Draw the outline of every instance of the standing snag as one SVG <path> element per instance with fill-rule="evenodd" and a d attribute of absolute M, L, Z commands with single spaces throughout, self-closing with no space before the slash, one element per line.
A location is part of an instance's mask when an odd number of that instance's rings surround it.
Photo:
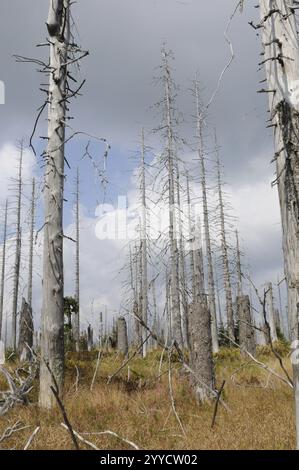
<path fill-rule="evenodd" d="M 252 324 L 251 311 L 250 300 L 248 295 L 242 295 L 237 297 L 238 324 L 239 328 L 239 344 L 241 349 L 249 352 L 250 354 L 255 355 L 255 332 L 254 327 Z"/>
<path fill-rule="evenodd" d="M 50 387 L 54 384 L 50 370 L 55 378 L 60 394 L 63 390 L 64 376 L 64 291 L 63 268 L 63 200 L 64 188 L 65 136 L 67 85 L 67 71 L 69 36 L 70 0 L 50 0 L 47 26 L 50 37 L 49 45 L 50 51 L 50 57 L 48 121 L 48 146 L 45 155 L 45 181 L 44 191 L 45 213 L 43 265 L 43 291 L 42 322 L 40 388 L 39 402 L 41 407 L 50 409 L 55 406 L 56 402 Z"/>
<path fill-rule="evenodd" d="M 215 388 L 214 363 L 213 364 L 212 345 L 210 315 L 206 300 L 204 298 L 199 302 L 191 304 L 189 312 L 189 331 L 191 348 L 190 357 L 190 364 L 191 368 L 195 374 L 196 378 L 192 376 L 191 378 L 197 401 L 204 402 L 214 396 L 212 392 Z"/>
<path fill-rule="evenodd" d="M 34 328 L 32 312 L 32 308 L 30 304 L 29 305 L 23 297 L 22 304 L 20 313 L 19 328 L 18 355 L 19 355 L 20 361 L 24 362 L 29 361 L 32 357 L 31 350 L 33 346 Z"/>
<path fill-rule="evenodd" d="M 119 317 L 117 323 L 117 345 L 118 351 L 122 353 L 125 356 L 129 355 L 128 354 L 128 343 L 127 326 L 126 321 L 124 317 Z"/>

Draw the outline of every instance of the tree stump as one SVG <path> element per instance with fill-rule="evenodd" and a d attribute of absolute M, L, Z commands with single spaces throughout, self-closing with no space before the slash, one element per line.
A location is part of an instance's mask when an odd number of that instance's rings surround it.
<path fill-rule="evenodd" d="M 239 344 L 242 350 L 247 350 L 250 354 L 255 355 L 256 346 L 255 341 L 255 334 L 252 320 L 251 315 L 250 300 L 248 295 L 237 296 L 237 307 L 239 323 Z"/>
<path fill-rule="evenodd" d="M 120 317 L 119 319 L 118 317 L 117 328 L 117 347 L 120 352 L 125 356 L 129 355 L 128 354 L 128 343 L 127 326 L 126 321 L 124 317 Z"/>
<path fill-rule="evenodd" d="M 202 301 L 190 304 L 189 317 L 190 356 L 190 366 L 196 376 L 195 378 L 192 374 L 191 381 L 195 393 L 196 399 L 200 402 L 204 402 L 213 397 L 213 391 L 215 388 L 215 383 L 214 366 L 212 350 L 211 322 L 210 313 L 206 301 L 202 299 Z"/>
<path fill-rule="evenodd" d="M 32 309 L 23 297 L 22 301 L 22 305 L 20 313 L 19 328 L 19 332 L 18 353 L 21 361 L 23 362 L 31 360 L 32 355 L 30 349 L 29 350 L 28 345 L 31 349 L 33 346 L 34 329 L 32 313 Z"/>

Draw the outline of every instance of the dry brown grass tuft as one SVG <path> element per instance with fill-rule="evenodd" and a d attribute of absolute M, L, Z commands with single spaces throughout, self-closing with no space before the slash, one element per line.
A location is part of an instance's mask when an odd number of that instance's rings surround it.
<path fill-rule="evenodd" d="M 178 364 L 174 364 L 173 385 L 176 409 L 183 424 L 187 437 L 185 438 L 171 409 L 169 394 L 166 357 L 163 367 L 164 375 L 157 380 L 161 352 L 153 352 L 144 360 L 138 357 L 130 363 L 130 376 L 129 381 L 127 367 L 107 386 L 107 377 L 117 370 L 123 361 L 115 354 L 105 355 L 102 359 L 98 375 L 92 393 L 90 386 L 95 366 L 97 354 L 68 355 L 66 366 L 66 388 L 64 401 L 68 416 L 75 430 L 80 433 L 110 430 L 134 442 L 142 449 L 293 449 L 295 445 L 295 437 L 292 390 L 284 384 L 254 364 L 249 364 L 234 350 L 221 352 L 216 359 L 218 386 L 226 379 L 224 398 L 232 410 L 228 413 L 221 405 L 218 412 L 215 429 L 211 429 L 214 404 L 198 406 L 192 396 L 187 377 L 180 372 Z M 31 428 L 19 432 L 3 442 L 0 446 L 6 449 L 22 449 L 36 426 L 41 426 L 40 431 L 32 442 L 31 449 L 72 449 L 72 442 L 67 431 L 61 427 L 62 418 L 58 409 L 51 413 L 40 411 L 36 404 L 37 386 L 31 396 L 32 404 L 15 408 L 0 419 L 0 436 L 8 426 L 12 425 L 18 420 L 25 424 L 30 424 Z M 92 436 L 85 437 L 102 449 L 127 449 L 128 445 L 111 436 Z M 266 361 L 279 372 L 277 361 L 269 354 Z M 80 372 L 78 391 L 75 392 L 76 364 Z M 4 382 L 1 377 L 0 387 L 3 391 Z M 85 448 L 84 444 L 80 443 L 80 447 Z"/>

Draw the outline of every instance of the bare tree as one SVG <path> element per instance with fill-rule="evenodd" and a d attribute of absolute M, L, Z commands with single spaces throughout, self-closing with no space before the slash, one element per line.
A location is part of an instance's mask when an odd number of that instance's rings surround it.
<path fill-rule="evenodd" d="M 126 321 L 124 317 L 119 317 L 117 323 L 117 347 L 120 352 L 126 356 L 128 355 L 128 341 L 127 326 Z"/>
<path fill-rule="evenodd" d="M 215 285 L 214 278 L 212 254 L 210 231 L 210 224 L 208 206 L 207 188 L 206 179 L 206 169 L 203 144 L 203 129 L 202 129 L 204 117 L 200 105 L 199 84 L 196 78 L 194 85 L 194 92 L 196 103 L 196 125 L 198 145 L 198 156 L 200 164 L 201 176 L 201 185 L 203 205 L 204 226 L 205 240 L 205 244 L 208 267 L 208 304 L 210 311 L 213 352 L 215 353 L 219 351 L 218 333 L 217 328 L 216 306 Z"/>
<path fill-rule="evenodd" d="M 63 207 L 65 148 L 65 137 L 67 82 L 69 37 L 70 0 L 50 0 L 47 26 L 50 39 L 49 43 L 50 51 L 50 65 L 48 98 L 49 102 L 48 119 L 48 145 L 45 157 L 45 186 L 44 191 L 45 211 L 43 270 L 42 338 L 41 345 L 40 392 L 39 400 L 41 407 L 50 409 L 55 406 L 56 401 L 51 389 L 54 376 L 60 395 L 63 391 L 64 377 L 64 291 L 63 268 Z"/>
<path fill-rule="evenodd" d="M 76 226 L 76 243 L 75 280 L 75 298 L 77 305 L 77 309 L 75 313 L 72 317 L 72 328 L 76 351 L 79 351 L 80 326 L 80 223 L 79 188 L 80 183 L 79 180 L 79 168 L 77 168 L 76 183 L 76 206 L 75 210 Z"/>
<path fill-rule="evenodd" d="M 31 207 L 30 220 L 30 228 L 29 251 L 29 260 L 28 283 L 28 304 L 32 310 L 32 305 L 33 283 L 33 256 L 34 240 L 35 218 L 35 178 L 33 178 L 32 183 Z"/>
<path fill-rule="evenodd" d="M 227 316 L 228 332 L 230 339 L 235 340 L 234 326 L 234 322 L 233 305 L 232 296 L 231 279 L 229 263 L 227 238 L 226 231 L 225 216 L 223 196 L 222 187 L 222 179 L 220 162 L 219 151 L 218 146 L 216 141 L 217 172 L 217 178 L 218 196 L 219 204 L 220 226 L 221 245 L 223 266 L 224 280 L 226 303 L 226 312 Z"/>
<path fill-rule="evenodd" d="M 21 216 L 22 194 L 22 189 L 23 185 L 22 178 L 23 152 L 23 141 L 20 144 L 20 151 L 18 172 L 17 183 L 17 195 L 16 218 L 16 246 L 14 268 L 13 292 L 12 315 L 12 336 L 11 340 L 14 351 L 16 351 L 17 345 L 17 321 L 18 299 L 19 290 L 20 274 L 21 252 Z"/>
<path fill-rule="evenodd" d="M 145 160 L 145 145 L 144 130 L 142 127 L 141 132 L 141 146 L 140 144 L 141 152 L 141 205 L 142 203 L 141 212 L 141 313 L 142 311 L 141 317 L 146 326 L 148 322 L 148 274 L 147 251 L 147 212 L 146 189 Z M 142 354 L 144 358 L 146 356 L 148 347 L 148 342 L 144 340 L 146 339 L 147 333 L 144 327 L 142 327 Z"/>
<path fill-rule="evenodd" d="M 299 206 L 298 202 L 299 182 L 298 178 L 299 170 L 298 155 L 299 151 L 298 132 L 298 116 L 299 108 L 298 91 L 299 69 L 298 39 L 295 12 L 297 2 L 293 0 L 259 0 L 260 7 L 261 21 L 255 28 L 261 29 L 263 46 L 263 60 L 261 64 L 265 66 L 268 87 L 259 91 L 268 93 L 269 100 L 271 124 L 274 129 L 275 151 L 275 157 L 277 172 L 276 182 L 278 186 L 282 221 L 283 237 L 283 246 L 288 295 L 288 312 L 293 352 L 298 348 L 299 332 L 298 308 L 299 302 L 299 241 L 298 237 L 299 225 Z M 296 411 L 297 449 L 299 449 L 299 366 L 298 361 L 293 361 L 293 368 Z"/>
<path fill-rule="evenodd" d="M 172 326 L 172 330 L 173 338 L 181 348 L 183 343 L 181 323 L 179 285 L 179 256 L 175 228 L 175 159 L 177 158 L 175 150 L 175 137 L 174 132 L 175 120 L 174 115 L 175 111 L 174 94 L 173 90 L 174 84 L 171 76 L 171 72 L 169 64 L 169 54 L 163 47 L 162 52 L 162 80 L 164 87 L 164 124 L 166 131 L 166 143 L 165 154 L 168 178 L 169 228 L 170 258 L 171 270 L 170 275 Z"/>
<path fill-rule="evenodd" d="M 7 231 L 7 223 L 8 207 L 8 203 L 7 199 L 5 204 L 4 223 L 3 235 L 2 250 L 2 258 L 1 271 L 0 292 L 0 340 L 2 340 L 2 329 L 3 317 L 4 295 L 5 280 L 6 262 L 6 253 Z"/>
<path fill-rule="evenodd" d="M 267 296 L 268 310 L 267 308 L 268 315 L 268 319 L 270 330 L 271 337 L 271 341 L 273 342 L 277 341 L 277 334 L 276 330 L 275 313 L 274 304 L 273 291 L 272 284 L 273 283 L 269 282 L 267 288 Z"/>

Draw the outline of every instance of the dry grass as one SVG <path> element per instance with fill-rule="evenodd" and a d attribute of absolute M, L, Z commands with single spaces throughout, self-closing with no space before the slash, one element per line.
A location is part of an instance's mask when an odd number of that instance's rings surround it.
<path fill-rule="evenodd" d="M 211 429 L 214 404 L 199 406 L 192 397 L 187 377 L 180 372 L 177 364 L 173 364 L 173 385 L 176 408 L 184 427 L 187 436 L 185 438 L 171 409 L 166 358 L 163 367 L 164 375 L 157 380 L 159 366 L 160 352 L 151 353 L 145 361 L 138 357 L 130 363 L 131 377 L 127 379 L 127 368 L 107 386 L 107 379 L 122 363 L 121 358 L 114 354 L 103 356 L 93 391 L 89 390 L 96 362 L 96 353 L 70 356 L 67 361 L 66 391 L 64 401 L 69 418 L 75 430 L 80 433 L 110 430 L 134 442 L 142 449 L 293 449 L 295 445 L 292 390 L 275 378 L 253 364 L 243 366 L 247 360 L 241 358 L 236 350 L 223 350 L 216 359 L 217 381 L 219 386 L 226 379 L 224 398 L 231 409 L 229 413 L 220 405 L 215 428 Z M 72 449 L 72 442 L 67 431 L 60 426 L 62 419 L 59 410 L 49 413 L 40 411 L 35 403 L 37 395 L 37 386 L 31 396 L 32 404 L 15 408 L 0 419 L 0 436 L 6 428 L 19 420 L 25 424 L 30 424 L 31 428 L 19 432 L 3 442 L 0 446 L 7 449 L 22 449 L 36 426 L 41 427 L 30 448 L 35 449 Z M 85 436 L 102 449 L 127 449 L 128 445 L 110 436 Z M 277 361 L 267 352 L 263 351 L 263 359 L 279 372 Z M 76 374 L 75 364 L 80 369 L 80 377 L 78 391 L 74 389 Z M 0 390 L 4 383 L 1 378 Z M 80 448 L 86 447 L 81 443 Z"/>

